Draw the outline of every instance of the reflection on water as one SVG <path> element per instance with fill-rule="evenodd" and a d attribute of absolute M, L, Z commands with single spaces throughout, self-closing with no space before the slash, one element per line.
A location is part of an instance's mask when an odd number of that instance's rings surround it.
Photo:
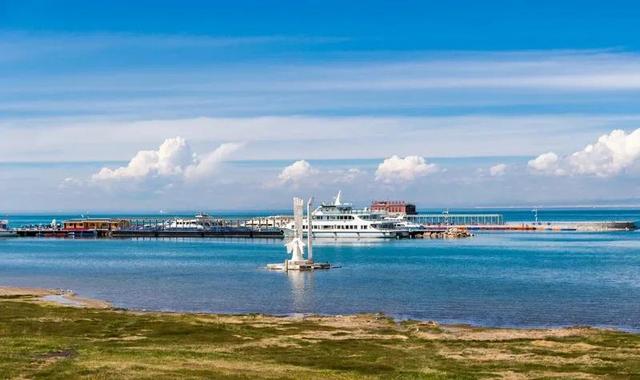
<path fill-rule="evenodd" d="M 310 271 L 290 271 L 286 273 L 290 285 L 294 312 L 303 312 L 307 309 L 307 305 L 311 303 L 309 299 L 313 294 L 314 282 L 313 284 L 314 277 L 314 273 Z"/>
<path fill-rule="evenodd" d="M 314 247 L 315 245 L 322 246 L 337 246 L 341 245 L 350 246 L 377 246 L 381 245 L 386 244 L 394 239 L 367 238 L 355 238 L 345 237 L 337 239 L 335 238 L 328 238 L 314 238 L 313 241 Z"/>

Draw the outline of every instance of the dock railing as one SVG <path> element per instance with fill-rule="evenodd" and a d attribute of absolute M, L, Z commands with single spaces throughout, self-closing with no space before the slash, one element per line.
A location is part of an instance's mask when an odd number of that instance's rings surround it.
<path fill-rule="evenodd" d="M 503 215 L 499 214 L 457 214 L 444 213 L 440 214 L 425 214 L 407 215 L 406 219 L 414 223 L 425 225 L 452 225 L 456 226 L 489 225 L 504 225 L 504 220 Z"/>

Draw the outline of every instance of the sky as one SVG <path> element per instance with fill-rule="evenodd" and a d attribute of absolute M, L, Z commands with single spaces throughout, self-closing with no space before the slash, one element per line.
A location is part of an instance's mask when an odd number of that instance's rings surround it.
<path fill-rule="evenodd" d="M 345 199 L 363 207 L 375 199 L 407 200 L 428 208 L 591 206 L 640 206 L 640 22 L 640 5 L 632 1 L 349 1 L 20 1 L 0 0 L 0 214 L 22 212 L 92 212 L 287 209 L 294 194 L 328 201 L 340 189 Z"/>

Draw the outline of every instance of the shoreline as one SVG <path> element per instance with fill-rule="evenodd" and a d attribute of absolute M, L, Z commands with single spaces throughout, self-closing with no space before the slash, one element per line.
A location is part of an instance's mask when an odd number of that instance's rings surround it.
<path fill-rule="evenodd" d="M 152 310 L 144 309 L 114 307 L 112 303 L 107 301 L 79 296 L 71 290 L 65 289 L 52 289 L 32 287 L 20 287 L 0 285 L 0 298 L 24 298 L 36 303 L 42 303 L 65 307 L 69 307 L 110 310 L 135 314 L 151 314 L 181 316 L 213 316 L 222 318 L 227 317 L 259 316 L 265 318 L 281 320 L 324 320 L 328 321 L 333 320 L 337 321 L 362 316 L 373 316 L 386 318 L 398 324 L 405 323 L 415 323 L 441 327 L 477 329 L 503 331 L 516 331 L 537 332 L 567 330 L 572 331 L 597 330 L 618 332 L 640 335 L 640 331 L 611 326 L 572 325 L 560 326 L 490 326 L 465 322 L 444 323 L 433 320 L 426 320 L 411 318 L 400 318 L 395 316 L 377 312 L 367 312 L 348 314 L 292 313 L 282 314 L 267 314 L 259 312 L 235 313 L 192 311 Z"/>
<path fill-rule="evenodd" d="M 112 304 L 103 300 L 81 297 L 71 290 L 59 289 L 53 289 L 29 287 L 4 286 L 0 285 L 0 298 L 13 298 L 17 297 L 34 298 L 35 302 L 52 303 L 61 306 L 79 307 L 97 309 L 113 309 Z"/>
<path fill-rule="evenodd" d="M 333 316 L 301 315 L 280 317 L 260 314 L 217 314 L 139 311 L 114 308 L 106 302 L 78 297 L 71 292 L 52 289 L 8 287 L 0 285 L 0 378 L 172 378 L 341 379 L 492 378 L 515 379 L 538 378 L 630 378 L 640 375 L 640 335 L 614 330 L 584 327 L 536 329 L 506 328 L 487 328 L 465 325 L 445 325 L 434 322 L 409 320 L 398 321 L 381 314 L 361 314 Z"/>

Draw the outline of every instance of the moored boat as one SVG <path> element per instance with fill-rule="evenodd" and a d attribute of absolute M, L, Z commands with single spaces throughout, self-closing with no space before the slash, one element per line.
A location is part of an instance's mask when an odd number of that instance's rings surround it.
<path fill-rule="evenodd" d="M 202 231 L 210 229 L 217 225 L 216 220 L 210 216 L 204 213 L 197 213 L 194 218 L 177 218 L 166 221 L 163 226 L 163 230 L 178 231 Z"/>
<path fill-rule="evenodd" d="M 398 236 L 398 231 L 394 222 L 385 219 L 386 213 L 372 211 L 369 209 L 355 209 L 351 204 L 342 202 L 341 197 L 341 192 L 338 193 L 333 202 L 328 204 L 323 203 L 311 213 L 312 227 L 312 233 L 314 238 L 394 238 Z M 290 222 L 283 229 L 286 235 L 291 235 L 295 229 L 294 222 Z M 303 229 L 307 234 L 308 226 L 308 218 L 303 218 Z"/>
<path fill-rule="evenodd" d="M 17 236 L 17 232 L 8 228 L 8 220 L 0 220 L 0 238 L 5 237 L 15 237 Z"/>

